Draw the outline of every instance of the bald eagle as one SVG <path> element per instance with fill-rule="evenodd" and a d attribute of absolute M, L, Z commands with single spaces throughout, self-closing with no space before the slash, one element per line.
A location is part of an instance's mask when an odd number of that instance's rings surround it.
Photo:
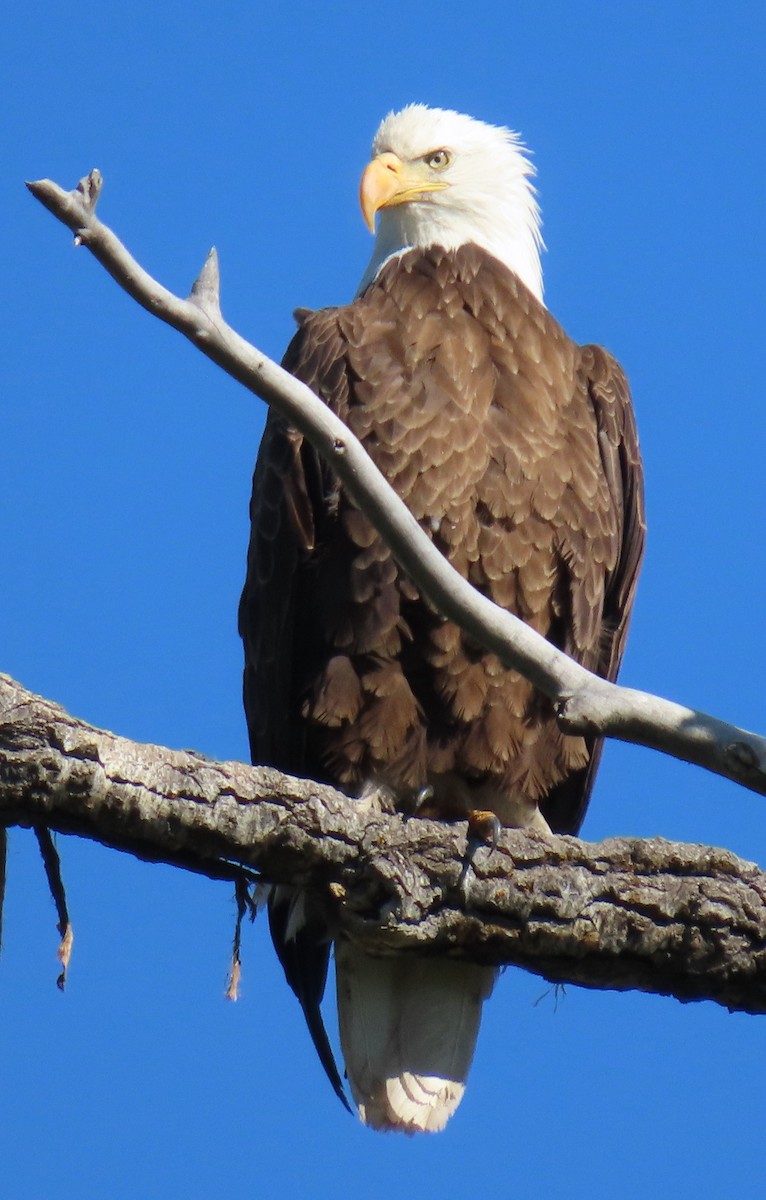
<path fill-rule="evenodd" d="M 381 122 L 361 184 L 361 208 L 376 242 L 353 303 L 301 313 L 283 363 L 349 425 L 442 553 L 481 592 L 517 615 L 585 667 L 614 680 L 620 663 L 644 540 L 641 464 L 628 384 L 617 362 L 601 347 L 576 345 L 547 311 L 542 296 L 540 223 L 529 160 L 517 135 L 451 111 L 411 105 Z M 369 523 L 304 437 L 273 412 L 268 419 L 255 471 L 251 510 L 252 532 L 239 622 L 245 648 L 244 695 L 253 761 L 334 784 L 368 805 L 384 803 L 442 821 L 464 818 L 474 810 L 490 810 L 504 825 L 575 835 L 581 826 L 599 757 L 599 741 L 560 732 L 550 701 L 423 600 Z M 334 943 L 340 1039 L 350 1090 L 362 1120 L 376 1128 L 410 1132 L 441 1130 L 461 1098 L 494 968 L 430 958 L 372 958 L 339 937 Z M 346 1102 L 319 1010 L 334 936 L 318 896 L 275 886 L 270 899 L 270 923 L 276 947 L 331 1083 Z"/>

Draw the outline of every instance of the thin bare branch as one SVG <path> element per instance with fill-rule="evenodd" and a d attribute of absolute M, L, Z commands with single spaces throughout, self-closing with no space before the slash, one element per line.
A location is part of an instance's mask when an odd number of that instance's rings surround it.
<path fill-rule="evenodd" d="M 400 566 L 432 603 L 556 702 L 560 723 L 566 731 L 598 734 L 647 746 L 721 774 L 756 792 L 766 795 L 766 739 L 712 717 L 647 693 L 610 684 L 584 669 L 519 620 L 478 593 L 448 564 L 371 461 L 358 441 L 310 390 L 242 338 L 223 319 L 217 306 L 217 262 L 188 301 L 174 296 L 144 271 L 110 230 L 97 219 L 90 197 L 99 190 L 92 174 L 73 192 L 67 192 L 48 179 L 27 185 L 37 199 L 76 234 L 76 240 L 87 247 L 111 275 L 142 306 L 181 332 L 218 365 L 281 413 L 306 436 L 329 463 L 391 549 Z"/>
<path fill-rule="evenodd" d="M 349 938 L 377 953 L 437 952 L 486 962 L 518 964 L 551 980 L 619 990 L 638 988 L 686 999 L 710 999 L 737 1011 L 766 1012 L 766 875 L 726 851 L 651 840 L 612 839 L 596 846 L 566 836 L 546 838 L 505 829 L 493 851 L 479 851 L 463 887 L 459 887 L 468 832 L 464 823 L 453 826 L 386 813 L 372 815 L 332 788 L 237 763 L 217 763 L 198 755 L 133 743 L 75 720 L 61 709 L 0 675 L 0 823 L 30 826 L 42 823 L 60 831 L 76 833 L 154 861 L 183 862 L 218 879 L 248 867 L 271 879 L 309 886 L 325 903 L 330 921 Z"/>

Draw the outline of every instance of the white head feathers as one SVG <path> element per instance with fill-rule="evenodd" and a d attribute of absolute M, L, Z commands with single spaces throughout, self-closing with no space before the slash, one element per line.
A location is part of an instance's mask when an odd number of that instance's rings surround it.
<path fill-rule="evenodd" d="M 450 250 L 471 242 L 481 246 L 511 269 L 540 300 L 542 291 L 540 212 L 531 180 L 535 171 L 517 134 L 506 128 L 495 127 L 456 112 L 414 104 L 385 117 L 375 136 L 372 148 L 373 160 L 380 155 L 396 156 L 406 169 L 428 174 L 430 160 L 438 163 L 439 187 L 379 209 L 375 247 L 360 287 L 361 292 L 389 258 L 410 248 L 440 245 Z M 433 159 L 436 151 L 447 151 L 445 158 Z"/>

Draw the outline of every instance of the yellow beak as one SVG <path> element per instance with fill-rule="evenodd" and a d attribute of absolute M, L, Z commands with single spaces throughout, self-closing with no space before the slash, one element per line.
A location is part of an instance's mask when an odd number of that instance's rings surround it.
<path fill-rule="evenodd" d="M 373 234 L 375 229 L 375 215 L 382 208 L 389 207 L 419 198 L 426 193 L 447 188 L 448 183 L 428 178 L 429 167 L 423 162 L 406 164 L 393 152 L 384 152 L 375 157 L 365 168 L 360 183 L 360 203 L 365 223 Z"/>

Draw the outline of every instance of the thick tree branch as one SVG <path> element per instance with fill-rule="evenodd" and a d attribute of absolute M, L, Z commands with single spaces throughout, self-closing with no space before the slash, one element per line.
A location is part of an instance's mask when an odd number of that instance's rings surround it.
<path fill-rule="evenodd" d="M 466 824 L 450 826 L 388 814 L 371 814 L 332 788 L 237 763 L 216 763 L 198 754 L 133 743 L 75 720 L 56 705 L 33 695 L 5 676 L 0 676 L 0 824 L 49 825 L 149 859 L 194 867 L 217 878 L 241 864 L 272 879 L 302 883 L 324 897 L 330 917 L 344 934 L 377 953 L 436 952 L 488 962 L 518 964 L 553 981 L 672 994 L 682 1000 L 708 998 L 737 1011 L 766 1012 L 766 875 L 724 850 L 649 840 L 612 839 L 594 846 L 569 837 L 545 837 L 504 830 L 495 849 L 480 849 L 464 888 L 459 887 L 466 836 Z"/>
<path fill-rule="evenodd" d="M 326 459 L 389 546 L 401 567 L 436 607 L 556 701 L 560 724 L 569 732 L 598 734 L 648 746 L 706 768 L 766 795 L 766 739 L 704 714 L 646 693 L 610 684 L 585 670 L 520 621 L 479 594 L 451 568 L 380 474 L 355 438 L 312 392 L 238 335 L 223 319 L 220 312 L 217 257 L 212 250 L 188 300 L 177 298 L 148 275 L 94 213 L 101 182 L 100 172 L 94 171 L 70 193 L 48 180 L 27 184 L 36 198 L 75 233 L 75 242 L 86 246 L 120 285 L 145 308 L 181 332 L 224 370 L 274 407 L 299 428 Z"/>

